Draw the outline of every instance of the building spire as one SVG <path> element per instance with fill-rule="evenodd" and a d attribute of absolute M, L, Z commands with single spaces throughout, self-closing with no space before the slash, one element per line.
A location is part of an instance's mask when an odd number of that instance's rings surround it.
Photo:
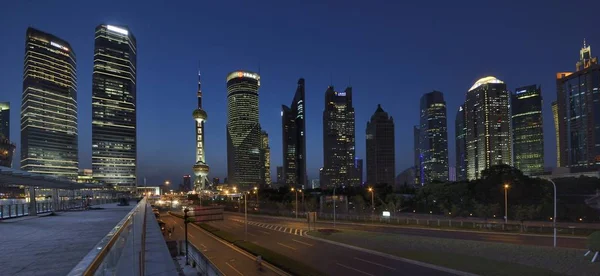
<path fill-rule="evenodd" d="M 198 101 L 198 108 L 201 109 L 202 105 L 202 98 L 201 81 L 201 77 L 200 66 L 200 62 L 198 65 L 198 89 L 197 93 Z"/>
<path fill-rule="evenodd" d="M 583 48 L 586 48 L 586 40 L 584 37 L 583 42 Z"/>

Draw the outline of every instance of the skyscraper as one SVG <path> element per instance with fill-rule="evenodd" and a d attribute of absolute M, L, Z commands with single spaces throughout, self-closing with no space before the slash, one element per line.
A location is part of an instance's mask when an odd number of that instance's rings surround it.
<path fill-rule="evenodd" d="M 260 85 L 260 76 L 255 73 L 247 71 L 235 71 L 227 75 L 227 89 L 228 93 L 227 98 L 228 107 L 227 124 L 227 146 L 228 178 L 229 184 L 237 185 L 240 190 L 248 190 L 261 183 L 264 176 L 261 176 L 261 166 L 259 165 L 262 159 L 261 154 L 261 128 L 259 122 L 259 103 L 258 92 Z"/>
<path fill-rule="evenodd" d="M 78 173 L 78 129 L 77 122 L 76 57 L 69 43 L 53 35 L 28 27 L 26 35 L 26 42 L 22 102 L 21 107 L 21 169 L 30 172 L 69 178 L 76 180 Z"/>
<path fill-rule="evenodd" d="M 137 50 L 136 39 L 127 28 L 104 24 L 96 27 L 95 32 L 94 60 L 92 82 L 92 167 L 94 179 L 104 183 L 114 185 L 116 189 L 127 190 L 134 190 L 136 185 L 137 149 L 137 123 L 136 112 L 137 108 L 136 83 L 136 71 Z"/>
<path fill-rule="evenodd" d="M 466 123 L 467 167 L 467 178 L 471 180 L 480 178 L 483 170 L 492 166 L 502 164 L 512 165 L 511 143 L 510 126 L 509 93 L 504 82 L 492 76 L 488 76 L 477 80 L 473 86 L 467 91 L 465 106 Z"/>
<path fill-rule="evenodd" d="M 283 171 L 284 171 L 282 166 L 278 166 L 276 167 L 277 179 L 277 184 L 279 185 L 283 185 L 285 182 L 284 174 Z"/>
<path fill-rule="evenodd" d="M 597 57 L 591 57 L 591 47 L 584 42 L 583 47 L 580 51 L 580 59 L 576 64 L 576 72 L 570 73 L 557 73 L 557 105 L 558 129 L 559 163 L 560 167 L 591 169 L 596 169 L 600 167 L 600 134 L 597 129 L 600 128 L 600 104 L 598 100 L 598 93 L 600 89 L 600 68 Z"/>
<path fill-rule="evenodd" d="M 560 167 L 560 142 L 559 127 L 558 108 L 557 101 L 553 101 L 551 105 L 552 110 L 553 114 L 553 119 L 555 132 L 556 146 L 556 167 Z"/>
<path fill-rule="evenodd" d="M 6 139 L 10 139 L 10 103 L 8 102 L 0 102 L 0 135 L 3 135 Z"/>
<path fill-rule="evenodd" d="M 302 78 L 298 80 L 296 92 L 290 107 L 282 105 L 282 129 L 284 172 L 285 183 L 290 186 L 298 188 L 307 185 L 306 174 L 306 144 L 305 109 L 305 80 Z"/>
<path fill-rule="evenodd" d="M 180 186 L 180 191 L 184 192 L 188 192 L 192 190 L 191 179 L 191 175 L 184 175 L 183 177 L 183 181 L 181 187 Z"/>
<path fill-rule="evenodd" d="M 350 186 L 359 185 L 354 180 L 355 134 L 355 115 L 352 100 L 352 88 L 348 87 L 344 92 L 339 92 L 335 91 L 333 86 L 329 86 L 325 93 L 325 108 L 323 114 L 323 140 L 324 166 L 321 181 L 321 188 L 339 186 Z"/>
<path fill-rule="evenodd" d="M 394 122 L 392 117 L 387 114 L 382 108 L 379 103 L 377 108 L 367 124 L 366 130 L 367 185 L 384 184 L 394 186 L 395 182 L 395 147 Z"/>
<path fill-rule="evenodd" d="M 261 133 L 261 153 L 262 161 L 260 162 L 261 166 L 261 175 L 262 179 L 261 183 L 260 183 L 262 187 L 270 187 L 272 183 L 270 168 L 270 154 L 269 137 L 267 132 L 263 130 Z"/>
<path fill-rule="evenodd" d="M 456 160 L 455 169 L 456 181 L 462 181 L 467 179 L 467 161 L 468 159 L 466 153 L 466 132 L 465 115 L 464 104 L 459 107 L 456 115 L 455 122 L 455 140 Z"/>
<path fill-rule="evenodd" d="M 424 179 L 424 183 L 429 183 L 433 181 L 448 181 L 448 152 L 446 103 L 442 93 L 438 91 L 433 91 L 422 96 L 420 102 L 420 153 L 422 157 L 422 166 Z"/>
<path fill-rule="evenodd" d="M 192 168 L 195 176 L 193 191 L 199 192 L 206 188 L 204 187 L 211 184 L 207 177 L 209 171 L 209 167 L 206 162 L 205 147 L 205 130 L 204 125 L 207 118 L 207 112 L 202 107 L 202 93 L 200 72 L 198 72 L 197 106 L 192 115 L 195 122 L 195 139 L 196 137 L 195 149 L 196 155 L 195 162 Z"/>
<path fill-rule="evenodd" d="M 517 88 L 512 95 L 511 101 L 513 161 L 515 167 L 527 175 L 535 175 L 544 172 L 544 146 L 542 116 L 542 102 L 541 87 L 534 85 L 530 85 L 523 87 Z"/>

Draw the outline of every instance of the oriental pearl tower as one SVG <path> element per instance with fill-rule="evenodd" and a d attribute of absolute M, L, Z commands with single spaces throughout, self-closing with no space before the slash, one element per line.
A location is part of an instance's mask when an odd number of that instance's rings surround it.
<path fill-rule="evenodd" d="M 198 72 L 198 92 L 197 90 L 198 107 L 193 112 L 193 117 L 195 121 L 196 125 L 196 161 L 193 167 L 193 171 L 195 176 L 194 185 L 193 191 L 197 193 L 204 189 L 206 184 L 208 180 L 207 176 L 209 172 L 209 167 L 206 163 L 204 148 L 204 123 L 207 118 L 207 113 L 202 108 L 202 94 L 201 87 L 200 72 Z"/>

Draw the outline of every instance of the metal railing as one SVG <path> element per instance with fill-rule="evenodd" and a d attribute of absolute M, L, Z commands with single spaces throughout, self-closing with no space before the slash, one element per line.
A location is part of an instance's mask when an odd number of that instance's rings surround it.
<path fill-rule="evenodd" d="M 74 200 L 61 200 L 57 206 L 52 202 L 36 202 L 36 213 L 39 214 L 54 212 L 59 211 L 63 211 L 86 208 L 86 206 L 90 206 L 115 202 L 115 199 L 92 199 L 86 202 L 86 201 L 79 199 Z M 0 205 L 0 220 L 4 219 L 20 217 L 29 215 L 30 209 L 30 203 L 19 203 L 17 204 L 8 204 Z"/>
<path fill-rule="evenodd" d="M 145 231 L 144 226 L 144 218 L 146 214 L 147 202 L 144 197 L 95 247 L 71 270 L 68 276 L 77 276 L 82 275 L 86 276 L 99 275 L 143 275 L 143 267 L 144 251 L 142 251 L 142 236 Z"/>
<path fill-rule="evenodd" d="M 199 249 L 190 242 L 188 242 L 188 246 L 190 262 L 192 266 L 196 268 L 200 275 L 215 276 L 219 276 L 224 275 L 213 262 L 208 259 Z"/>

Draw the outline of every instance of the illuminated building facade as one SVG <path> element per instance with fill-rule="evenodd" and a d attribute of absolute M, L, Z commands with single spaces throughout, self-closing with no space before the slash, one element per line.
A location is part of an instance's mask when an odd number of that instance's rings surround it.
<path fill-rule="evenodd" d="M 377 108 L 367 124 L 366 129 L 366 144 L 367 184 L 369 185 L 384 184 L 395 185 L 395 148 L 394 121 L 392 117 L 382 109 L 381 105 L 378 104 Z"/>
<path fill-rule="evenodd" d="M 259 122 L 259 99 L 258 95 L 260 84 L 260 78 L 259 74 L 247 71 L 235 71 L 227 75 L 227 102 L 228 106 L 227 121 L 227 143 L 228 183 L 235 185 L 242 190 L 249 190 L 260 184 L 265 175 L 261 175 L 262 166 L 258 165 L 264 157 L 261 157 L 261 128 Z"/>
<path fill-rule="evenodd" d="M 298 80 L 296 92 L 290 107 L 282 105 L 282 129 L 284 173 L 285 184 L 292 187 L 300 188 L 307 185 L 306 172 L 306 142 L 305 111 L 305 82 L 302 78 Z"/>
<path fill-rule="evenodd" d="M 438 91 L 433 91 L 422 96 L 420 102 L 420 122 L 419 131 L 420 129 L 419 142 L 420 154 L 424 184 L 434 181 L 439 181 L 443 182 L 448 181 L 448 152 L 446 103 L 442 93 Z"/>
<path fill-rule="evenodd" d="M 104 183 L 113 185 L 117 189 L 135 191 L 136 181 L 137 152 L 136 87 L 136 64 L 137 56 L 136 39 L 127 28 L 110 25 L 98 25 L 95 30 L 95 37 L 94 60 L 92 82 L 92 167 L 94 178 Z"/>
<path fill-rule="evenodd" d="M 1 135 L 0 136 L 0 166 L 5 167 L 12 167 L 12 162 L 16 146 L 12 143 L 6 138 Z"/>
<path fill-rule="evenodd" d="M 195 176 L 193 191 L 198 192 L 211 183 L 208 178 L 209 168 L 206 162 L 205 150 L 205 136 L 204 125 L 207 118 L 207 112 L 202 107 L 202 96 L 200 72 L 198 72 L 197 108 L 193 112 L 193 118 L 195 122 L 195 162 L 192 168 Z"/>
<path fill-rule="evenodd" d="M 333 86 L 329 86 L 325 93 L 325 108 L 323 114 L 323 141 L 324 165 L 321 180 L 321 187 L 350 186 L 360 185 L 355 177 L 355 168 L 354 164 L 355 150 L 355 114 L 352 102 L 352 88 L 348 87 L 344 92 L 339 92 L 335 91 Z"/>
<path fill-rule="evenodd" d="M 76 56 L 69 43 L 53 35 L 29 27 L 27 31 L 24 68 L 23 89 L 21 109 L 21 169 L 29 172 L 68 178 L 75 180 L 78 174 L 78 128 L 77 121 Z"/>
<path fill-rule="evenodd" d="M 464 105 L 461 105 L 458 110 L 456 115 L 455 122 L 455 148 L 456 156 L 455 173 L 456 181 L 462 181 L 467 179 L 467 167 L 466 138 L 466 133 L 465 114 Z"/>
<path fill-rule="evenodd" d="M 559 163 L 560 167 L 588 169 L 597 169 L 600 165 L 600 102 L 598 98 L 600 94 L 600 68 L 597 57 L 591 57 L 591 47 L 584 42 L 583 47 L 580 51 L 580 59 L 576 64 L 576 72 L 570 73 L 557 73 L 557 105 L 558 129 Z"/>
<path fill-rule="evenodd" d="M 488 76 L 480 79 L 467 91 L 465 106 L 467 173 L 467 178 L 471 180 L 480 178 L 483 170 L 495 165 L 505 164 L 512 165 L 512 152 L 510 127 L 509 93 L 504 82 L 492 76 Z"/>
<path fill-rule="evenodd" d="M 5 138 L 10 140 L 10 103 L 8 102 L 0 102 L 0 136 L 4 136 Z"/>
<path fill-rule="evenodd" d="M 554 127 L 555 131 L 556 147 L 556 167 L 560 167 L 560 142 L 559 127 L 558 110 L 558 106 L 556 101 L 553 101 L 551 105 L 553 116 Z"/>
<path fill-rule="evenodd" d="M 355 181 L 357 181 L 360 185 L 364 184 L 363 181 L 363 159 L 356 157 L 354 163 L 356 175 L 355 176 Z"/>
<path fill-rule="evenodd" d="M 270 154 L 269 137 L 267 132 L 263 130 L 261 133 L 261 155 L 262 159 L 260 163 L 262 167 L 261 168 L 261 173 L 262 179 L 261 183 L 260 183 L 262 187 L 270 187 L 272 183 L 271 177 L 270 166 Z"/>
<path fill-rule="evenodd" d="M 526 175 L 533 176 L 544 172 L 544 149 L 542 109 L 542 100 L 541 87 L 534 85 L 517 88 L 512 95 L 511 102 L 512 135 L 513 155 L 513 165 L 520 170 Z"/>
<path fill-rule="evenodd" d="M 192 191 L 192 184 L 191 175 L 184 175 L 182 180 L 182 184 L 179 191 L 186 192 Z"/>
<path fill-rule="evenodd" d="M 283 166 L 278 166 L 276 167 L 277 179 L 277 184 L 279 184 L 280 185 L 285 183 L 284 175 L 283 170 Z"/>

